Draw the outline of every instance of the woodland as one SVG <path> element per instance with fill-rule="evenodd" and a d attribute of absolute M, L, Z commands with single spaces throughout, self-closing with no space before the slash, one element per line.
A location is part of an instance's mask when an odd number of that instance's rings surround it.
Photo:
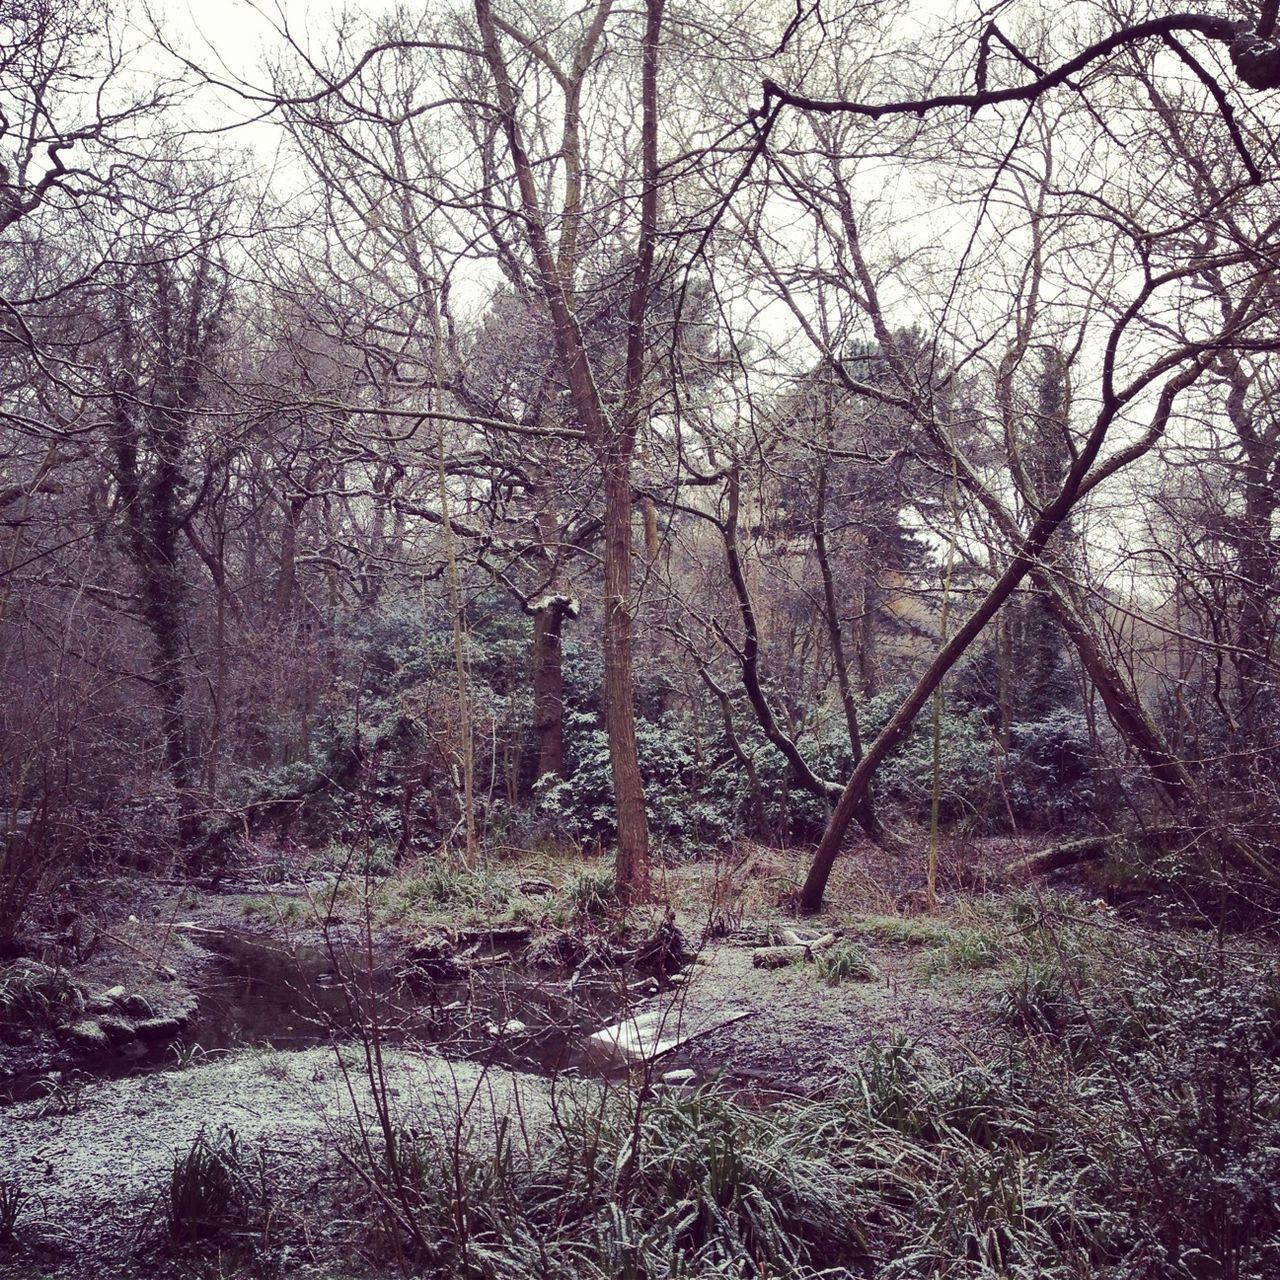
<path fill-rule="evenodd" d="M 1275 0 L 1174 13 L 1150 0 L 759 0 L 437 0 L 133 5 L 120 0 L 0 2 L 0 1276 L 951 1277 L 1247 1278 L 1280 1275 L 1280 413 L 1270 380 L 1280 374 L 1280 41 Z"/>

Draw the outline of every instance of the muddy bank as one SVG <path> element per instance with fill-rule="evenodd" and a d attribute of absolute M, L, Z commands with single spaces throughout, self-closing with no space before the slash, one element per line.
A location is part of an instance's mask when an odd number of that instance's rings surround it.
<path fill-rule="evenodd" d="M 339 932 L 283 938 L 199 923 L 170 922 L 166 955 L 183 958 L 183 979 L 163 981 L 153 968 L 137 965 L 128 991 L 145 986 L 154 1000 L 186 1008 L 180 1031 L 159 1038 L 142 1035 L 88 1049 L 64 1028 L 55 1055 L 34 1061 L 6 1083 L 9 1098 L 55 1097 L 81 1080 L 166 1070 L 205 1055 L 254 1046 L 290 1050 L 350 1042 L 373 1028 L 382 1044 L 436 1047 L 447 1055 L 522 1071 L 604 1074 L 624 1064 L 589 1053 L 592 1032 L 633 1015 L 656 1022 L 665 1046 L 663 1068 L 692 1069 L 696 1080 L 716 1075 L 785 1091 L 814 1092 L 854 1064 L 864 1046 L 900 1032 L 948 1057 L 977 1050 L 983 1019 L 975 1004 L 972 976 L 962 998 L 950 982 L 919 982 L 902 947 L 875 946 L 874 980 L 829 986 L 805 963 L 765 971 L 754 966 L 751 942 L 722 940 L 703 945 L 696 962 L 668 977 L 586 964 L 535 969 L 526 964 L 525 938 L 489 929 L 460 939 L 437 930 L 408 945 L 395 935 L 360 942 Z M 118 1011 L 89 1017 L 71 1025 L 121 1025 Z M 715 1026 L 726 1010 L 742 1012 L 741 1025 Z"/>
<path fill-rule="evenodd" d="M 46 951 L 47 960 L 22 956 L 0 972 L 0 1106 L 25 1097 L 42 1078 L 54 1080 L 81 1068 L 92 1074 L 123 1074 L 164 1058 L 190 1028 L 199 1011 L 198 989 L 212 957 L 184 940 L 174 940 L 163 961 L 122 948 L 98 953 L 85 962 Z"/>

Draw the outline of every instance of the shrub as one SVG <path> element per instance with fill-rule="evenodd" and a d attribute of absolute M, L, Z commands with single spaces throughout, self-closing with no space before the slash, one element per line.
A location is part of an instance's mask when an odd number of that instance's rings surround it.
<path fill-rule="evenodd" d="M 390 874 L 394 868 L 396 858 L 394 847 L 382 840 L 365 841 L 358 839 L 349 844 L 332 843 L 318 853 L 312 862 L 312 870 L 336 873 L 340 876 L 381 877 Z"/>
<path fill-rule="evenodd" d="M 745 799 L 744 784 L 736 771 L 712 771 L 705 760 L 700 760 L 688 723 L 672 712 L 655 721 L 641 720 L 637 726 L 637 747 L 645 786 L 647 819 L 655 845 L 670 853 L 727 845 L 739 828 L 739 811 Z M 615 838 L 616 822 L 612 777 L 607 738 L 594 713 L 568 711 L 564 722 L 570 773 L 567 779 L 543 778 L 535 792 L 539 810 L 565 837 L 589 845 L 607 844 Z"/>
<path fill-rule="evenodd" d="M 1003 765 L 1003 779 L 1008 801 L 1018 821 L 1037 827 L 1071 826 L 1093 815 L 1097 799 L 1093 749 L 1086 720 L 1081 713 L 1061 706 L 1049 712 L 1039 721 L 1015 723 L 1010 730 L 1009 749 Z"/>
<path fill-rule="evenodd" d="M 943 821 L 953 821 L 962 817 L 984 815 L 991 809 L 991 738 L 978 712 L 961 713 L 945 708 L 939 726 L 940 815 Z M 876 795 L 899 803 L 923 817 L 930 810 L 934 780 L 933 731 L 930 717 L 924 714 L 917 718 L 904 742 L 887 757 L 876 776 Z M 878 694 L 863 709 L 863 733 L 869 741 L 879 732 L 902 699 L 903 689 Z"/>

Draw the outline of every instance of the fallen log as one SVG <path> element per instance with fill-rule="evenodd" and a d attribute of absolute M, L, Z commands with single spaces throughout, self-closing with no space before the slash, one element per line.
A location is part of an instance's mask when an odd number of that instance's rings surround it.
<path fill-rule="evenodd" d="M 1096 836 L 1062 842 L 1008 864 L 1005 869 L 1005 875 L 1010 879 L 1022 879 L 1045 874 L 1083 862 L 1098 859 L 1106 853 L 1110 837 Z"/>
<path fill-rule="evenodd" d="M 587 1040 L 587 1052 L 595 1059 L 619 1066 L 652 1061 L 695 1039 L 750 1016 L 749 1010 L 733 1010 L 720 1012 L 697 1022 L 685 1020 L 681 1011 L 674 1006 L 635 1015 L 594 1033 Z"/>
<path fill-rule="evenodd" d="M 784 930 L 781 935 L 784 940 L 783 944 L 756 948 L 752 956 L 753 968 L 774 969 L 785 967 L 794 963 L 812 961 L 814 953 L 835 945 L 836 936 L 833 932 L 811 940 L 803 940 L 793 930 Z"/>

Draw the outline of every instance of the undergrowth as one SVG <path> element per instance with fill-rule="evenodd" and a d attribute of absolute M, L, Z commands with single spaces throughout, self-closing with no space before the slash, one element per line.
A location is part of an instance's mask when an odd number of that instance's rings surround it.
<path fill-rule="evenodd" d="M 473 907 L 496 913 L 506 909 L 516 895 L 515 887 L 507 876 L 484 868 L 472 870 L 448 868 L 437 864 L 428 867 L 399 883 L 399 897 L 405 907 L 412 910 L 436 910 L 446 907 Z"/>
<path fill-rule="evenodd" d="M 66 970 L 27 960 L 20 960 L 0 969 L 0 1026 L 30 1026 L 46 1024 L 55 1020 L 68 1010 L 78 1009 L 82 1003 L 79 990 Z"/>
<path fill-rule="evenodd" d="M 1162 941 L 1146 950 L 1075 920 L 1051 928 L 1035 916 L 1015 936 L 992 1003 L 997 1025 L 991 1043 L 950 1062 L 900 1039 L 868 1049 L 859 1066 L 819 1099 L 761 1108 L 713 1081 L 692 1092 L 579 1091 L 528 1137 L 500 1121 L 498 1132 L 399 1122 L 392 1142 L 346 1153 L 358 1168 L 377 1247 L 408 1261 L 414 1274 L 505 1280 L 555 1274 L 576 1280 L 791 1277 L 1100 1280 L 1265 1280 L 1280 1273 L 1280 1060 L 1280 987 L 1270 960 L 1205 938 Z"/>

